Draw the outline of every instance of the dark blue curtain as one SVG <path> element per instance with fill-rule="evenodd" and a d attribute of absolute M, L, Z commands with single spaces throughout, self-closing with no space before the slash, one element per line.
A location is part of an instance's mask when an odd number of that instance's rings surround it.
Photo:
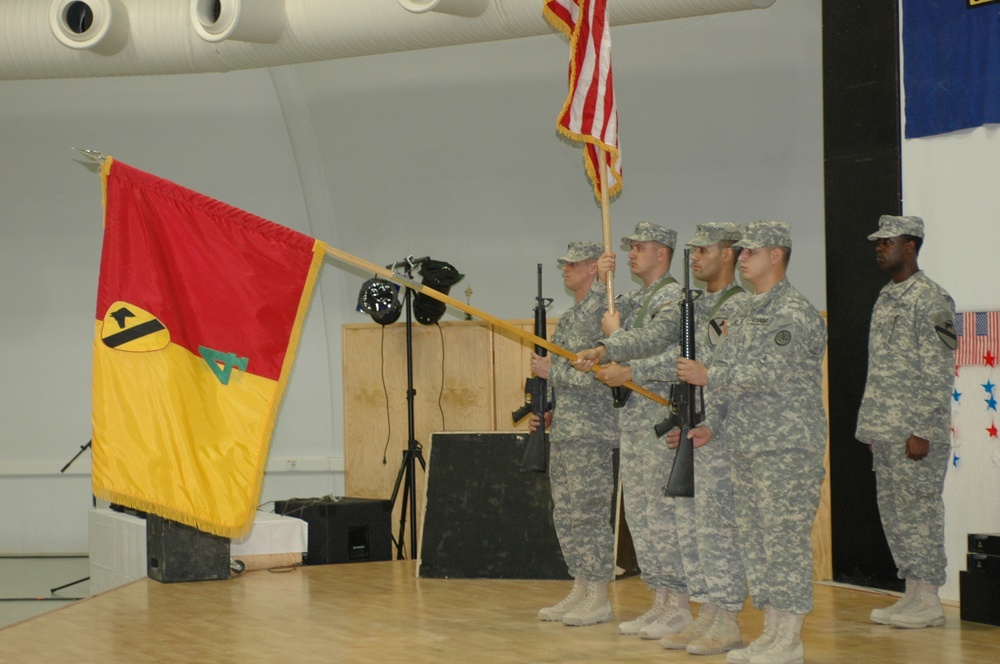
<path fill-rule="evenodd" d="M 944 133 L 1000 122 L 1000 2 L 986 2 L 970 7 L 967 0 L 903 0 L 903 45 L 905 104 L 905 137 L 912 138 Z"/>

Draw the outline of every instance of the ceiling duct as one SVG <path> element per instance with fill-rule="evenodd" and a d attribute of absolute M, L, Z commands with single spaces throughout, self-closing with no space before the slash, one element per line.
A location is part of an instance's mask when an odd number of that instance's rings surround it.
<path fill-rule="evenodd" d="M 276 43 L 281 37 L 286 24 L 283 0 L 191 0 L 190 7 L 191 22 L 198 36 L 207 42 L 216 43 L 230 39 L 255 43 L 270 44 Z"/>
<path fill-rule="evenodd" d="M 476 17 L 482 15 L 489 4 L 489 0 L 397 0 L 404 9 L 414 13 L 423 13 L 429 11 L 433 11 L 441 13 L 467 17 Z"/>
<path fill-rule="evenodd" d="M 399 0 L 77 0 L 54 0 L 51 4 L 35 0 L 0 0 L 0 80 L 38 79 L 217 72 L 262 68 L 351 57 L 551 34 L 555 32 L 542 15 L 542 0 L 488 0 L 479 16 L 463 17 L 441 13 L 456 0 L 409 0 L 416 5 L 434 5 L 420 14 L 403 8 Z M 610 9 L 612 25 L 617 26 L 767 7 L 776 0 L 615 0 Z M 486 0 L 467 0 L 466 4 L 479 6 Z"/>
<path fill-rule="evenodd" d="M 52 33 L 63 46 L 76 50 L 88 50 L 105 55 L 112 55 L 121 51 L 128 39 L 129 31 L 127 11 L 119 0 L 52 0 L 49 9 L 49 27 Z"/>

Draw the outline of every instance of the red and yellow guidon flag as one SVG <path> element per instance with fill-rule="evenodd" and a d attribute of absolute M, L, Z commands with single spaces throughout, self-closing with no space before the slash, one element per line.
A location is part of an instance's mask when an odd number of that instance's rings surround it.
<path fill-rule="evenodd" d="M 105 202 L 105 224 L 96 313 L 93 362 L 93 487 L 95 496 L 233 539 L 250 530 L 260 493 L 269 442 L 325 247 L 320 241 L 108 158 L 102 168 Z"/>

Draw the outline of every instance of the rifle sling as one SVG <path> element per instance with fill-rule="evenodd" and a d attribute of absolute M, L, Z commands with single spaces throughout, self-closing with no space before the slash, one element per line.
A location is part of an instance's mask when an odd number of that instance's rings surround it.
<path fill-rule="evenodd" d="M 641 327 L 650 306 L 651 301 L 655 294 L 663 287 L 669 284 L 676 284 L 678 281 L 668 274 L 656 284 L 647 295 L 639 311 L 629 329 L 635 329 Z M 613 404 L 615 408 L 619 408 L 623 407 L 630 397 L 632 390 L 626 387 L 612 387 L 613 399 Z"/>
<path fill-rule="evenodd" d="M 708 319 L 709 322 L 714 319 L 716 313 L 720 310 L 722 306 L 729 298 L 737 293 L 746 291 L 745 289 L 738 285 L 734 285 L 727 290 L 719 299 L 715 304 L 709 314 Z"/>
<path fill-rule="evenodd" d="M 661 288 L 669 284 L 676 284 L 678 281 L 668 274 L 658 282 L 648 294 L 645 299 L 630 328 L 635 329 L 641 327 L 650 306 L 652 298 Z"/>

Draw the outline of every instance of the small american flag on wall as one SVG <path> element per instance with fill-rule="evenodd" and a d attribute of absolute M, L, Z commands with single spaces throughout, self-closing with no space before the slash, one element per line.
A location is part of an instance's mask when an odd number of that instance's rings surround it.
<path fill-rule="evenodd" d="M 975 365 L 997 366 L 998 358 L 1000 354 L 1000 311 L 991 311 L 987 312 L 960 312 L 956 314 L 955 327 L 958 343 L 955 353 L 956 366 Z"/>

